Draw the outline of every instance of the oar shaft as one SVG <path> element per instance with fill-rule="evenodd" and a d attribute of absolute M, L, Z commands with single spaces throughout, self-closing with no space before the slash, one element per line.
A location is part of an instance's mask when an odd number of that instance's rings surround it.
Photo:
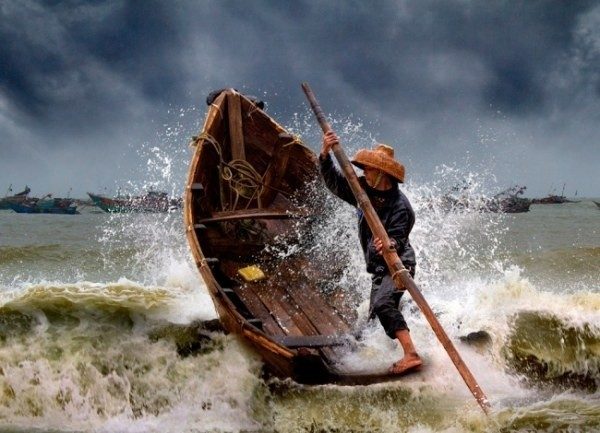
<path fill-rule="evenodd" d="M 379 238 L 383 244 L 383 255 L 397 288 L 408 290 L 414 300 L 417 304 L 428 321 L 434 332 L 459 372 L 464 381 L 483 410 L 487 414 L 490 407 L 489 401 L 461 357 L 412 278 L 403 265 L 398 255 L 392 246 L 386 231 L 371 203 L 367 195 L 361 186 L 354 170 L 341 145 L 337 144 L 333 146 L 333 152 L 356 198 L 358 205 L 363 211 L 366 220 L 374 236 Z M 315 96 L 307 83 L 302 83 L 302 87 L 324 133 L 332 130 Z"/>

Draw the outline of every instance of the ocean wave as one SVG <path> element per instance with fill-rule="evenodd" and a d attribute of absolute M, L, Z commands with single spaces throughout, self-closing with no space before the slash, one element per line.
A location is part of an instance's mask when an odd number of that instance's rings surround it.
<path fill-rule="evenodd" d="M 68 283 L 48 282 L 26 285 L 16 290 L 0 293 L 0 321 L 6 315 L 20 314 L 35 318 L 39 321 L 51 321 L 58 324 L 72 321 L 76 319 L 82 321 L 112 321 L 122 318 L 128 318 L 132 323 L 137 322 L 166 322 L 184 324 L 197 320 L 209 320 L 215 317 L 213 307 L 208 295 L 205 291 L 186 288 L 147 286 L 122 278 L 115 282 L 102 284 L 89 282 Z"/>
<path fill-rule="evenodd" d="M 600 383 L 600 326 L 596 323 L 583 323 L 575 324 L 560 318 L 556 315 L 545 312 L 533 311 L 524 311 L 515 315 L 512 319 L 512 332 L 505 347 L 505 355 L 511 368 L 538 384 L 548 383 L 569 386 L 596 391 Z"/>
<path fill-rule="evenodd" d="M 153 423 L 187 407 L 191 413 L 207 412 L 208 425 L 216 429 L 231 430 L 231 425 L 236 424 L 235 430 L 256 425 L 248 417 L 247 400 L 252 400 L 252 392 L 247 390 L 260 383 L 260 364 L 256 356 L 243 347 L 235 337 L 226 336 L 215 321 L 191 320 L 202 315 L 202 306 L 196 306 L 195 315 L 186 314 L 186 304 L 196 304 L 200 299 L 189 293 L 175 293 L 171 288 L 143 286 L 123 279 L 110 285 L 82 282 L 75 284 L 48 283 L 33 285 L 17 292 L 3 294 L 0 309 L 0 425 L 81 430 L 96 429 L 108 424 L 123 422 L 128 426 L 136 420 Z M 124 431 L 121 425 L 106 431 Z M 236 380 L 229 381 L 232 371 Z"/>
<path fill-rule="evenodd" d="M 17 312 L 32 317 L 36 317 L 39 321 L 42 316 L 53 323 L 65 323 L 76 319 L 80 321 L 91 320 L 116 320 L 120 317 L 129 318 L 136 316 L 155 317 L 162 307 L 163 311 L 174 298 L 170 292 L 160 287 L 145 287 L 126 280 L 122 280 L 116 283 L 108 284 L 102 284 L 83 282 L 75 284 L 48 283 L 31 285 L 17 292 L 2 294 L 4 299 L 0 308 L 0 314 L 13 314 Z"/>
<path fill-rule="evenodd" d="M 118 249 L 111 249 L 108 253 L 104 252 L 99 252 L 96 246 L 92 245 L 39 244 L 37 245 L 7 246 L 0 246 L 0 265 L 5 266 L 14 271 L 20 269 L 26 269 L 26 266 L 39 266 L 40 262 L 48 263 L 56 265 L 60 265 L 66 262 L 79 266 L 85 261 L 92 261 L 97 266 L 99 257 L 102 257 L 111 262 L 124 263 L 134 255 L 139 252 L 141 248 L 133 246 L 122 246 Z"/>
<path fill-rule="evenodd" d="M 68 249 L 63 245 L 59 244 L 41 244 L 36 245 L 10 246 L 0 246 L 0 265 L 9 265 L 14 263 L 33 262 L 40 260 L 46 261 L 50 260 L 55 261 L 62 261 L 70 258 L 77 254 L 81 254 L 81 251 L 75 251 Z"/>
<path fill-rule="evenodd" d="M 258 360 L 233 338 L 217 332 L 203 343 L 202 348 L 183 354 L 179 351 L 170 331 L 165 335 L 125 332 L 117 327 L 98 326 L 95 331 L 75 329 L 56 329 L 13 338 L 0 348 L 0 425 L 4 425 L 75 431 L 99 431 L 190 431 L 190 423 L 207 427 L 207 431 L 216 430 L 237 431 L 253 427 L 257 424 L 250 418 L 253 388 L 260 385 Z M 188 418 L 199 415 L 203 422 L 187 423 Z M 166 428 L 159 427 L 166 421 Z"/>
<path fill-rule="evenodd" d="M 50 279 L 64 282 L 69 281 L 76 282 L 84 278 L 99 280 L 103 277 L 117 277 L 127 272 L 127 264 L 138 252 L 140 248 L 133 246 L 123 246 L 105 251 L 100 251 L 94 246 L 83 243 L 75 245 L 57 244 L 49 244 L 14 246 L 0 246 L 0 286 L 10 286 L 28 284 L 33 281 L 41 282 Z"/>
<path fill-rule="evenodd" d="M 527 403 L 501 410 L 495 417 L 496 424 L 499 432 L 594 432 L 600 430 L 600 402 L 597 396 L 587 399 L 583 399 L 579 396 L 570 394 L 560 394 L 546 401 Z"/>
<path fill-rule="evenodd" d="M 515 255 L 514 260 L 520 265 L 527 269 L 528 273 L 535 276 L 539 280 L 554 280 L 565 281 L 572 284 L 573 281 L 586 280 L 597 283 L 597 278 L 600 273 L 600 246 L 575 246 L 552 249 L 553 250 L 538 251 L 534 253 L 530 252 L 522 255 Z"/>
<path fill-rule="evenodd" d="M 464 353 L 465 357 L 473 356 L 472 351 L 479 353 L 478 364 L 491 363 L 491 369 L 481 374 L 496 375 L 494 386 L 508 384 L 513 394 L 517 392 L 510 378 L 520 379 L 523 383 L 518 389 L 526 393 L 528 389 L 553 386 L 568 387 L 586 392 L 597 390 L 600 383 L 600 295 L 591 286 L 576 292 L 558 291 L 551 285 L 538 286 L 524 277 L 520 269 L 514 266 L 504 270 L 501 279 L 466 279 L 450 287 L 441 295 L 426 294 L 445 329 L 453 336 L 469 347 Z M 428 331 L 428 325 L 419 320 L 420 315 L 412 316 L 410 308 L 407 313 L 412 335 L 419 347 L 430 341 L 430 332 L 421 339 L 422 325 Z"/>

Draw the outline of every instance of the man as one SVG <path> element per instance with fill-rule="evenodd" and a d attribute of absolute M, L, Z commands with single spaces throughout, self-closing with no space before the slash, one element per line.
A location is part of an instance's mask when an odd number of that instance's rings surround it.
<path fill-rule="evenodd" d="M 404 183 L 404 166 L 394 159 L 394 150 L 385 144 L 378 144 L 373 150 L 363 149 L 358 151 L 351 162 L 363 170 L 364 176 L 359 179 L 382 223 L 403 264 L 414 277 L 416 264 L 415 255 L 409 241 L 409 235 L 416 219 L 408 198 L 398 189 L 398 183 Z M 389 337 L 398 340 L 404 352 L 404 356 L 390 367 L 389 373 L 400 374 L 418 368 L 422 365 L 422 361 L 416 351 L 406 323 L 398 307 L 403 292 L 396 288 L 382 254 L 383 243 L 379 238 L 374 238 L 361 210 L 358 209 L 359 236 L 368 271 L 372 276 L 372 286 L 370 300 L 369 319 L 377 316 Z M 322 175 L 328 188 L 336 195 L 357 208 L 357 202 L 346 179 L 334 166 L 330 153 L 332 147 L 340 141 L 334 132 L 324 134 L 322 148 L 319 158 Z"/>

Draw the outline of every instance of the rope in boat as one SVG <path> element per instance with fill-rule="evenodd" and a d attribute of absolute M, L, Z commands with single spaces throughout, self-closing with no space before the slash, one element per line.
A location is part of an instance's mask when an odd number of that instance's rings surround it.
<path fill-rule="evenodd" d="M 251 164 L 244 160 L 237 159 L 224 164 L 225 166 L 222 171 L 222 179 L 228 182 L 230 187 L 230 204 L 232 197 L 231 191 L 235 192 L 235 197 L 233 200 L 232 210 L 236 209 L 239 197 L 242 197 L 248 200 L 245 208 L 247 208 L 252 200 L 256 197 L 258 207 L 262 208 L 261 200 L 261 196 L 265 188 L 262 182 L 263 178 L 254 168 Z"/>
<path fill-rule="evenodd" d="M 261 197 L 266 188 L 271 188 L 287 196 L 288 194 L 284 191 L 268 185 L 264 183 L 264 175 L 260 175 L 256 169 L 246 160 L 237 159 L 233 160 L 228 163 L 223 160 L 221 146 L 217 140 L 211 135 L 203 131 L 198 138 L 198 141 L 203 140 L 212 145 L 219 157 L 219 175 L 221 199 L 221 203 L 224 203 L 225 193 L 223 188 L 222 181 L 227 182 L 230 188 L 230 192 L 229 203 L 232 203 L 231 210 L 236 210 L 240 197 L 249 200 L 244 208 L 248 208 L 252 200 L 256 198 L 258 207 L 262 208 Z M 294 136 L 294 140 L 282 146 L 286 147 L 295 144 L 301 144 L 298 138 Z"/>

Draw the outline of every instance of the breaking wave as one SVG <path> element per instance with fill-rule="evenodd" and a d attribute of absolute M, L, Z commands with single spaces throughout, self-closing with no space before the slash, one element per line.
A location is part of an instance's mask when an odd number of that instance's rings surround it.
<path fill-rule="evenodd" d="M 259 386 L 259 361 L 233 338 L 226 336 L 213 324 L 198 321 L 203 315 L 201 311 L 185 313 L 189 305 L 202 306 L 207 300 L 200 297 L 180 297 L 163 288 L 143 286 L 127 281 L 107 285 L 83 283 L 75 285 L 47 284 L 33 286 L 14 296 L 8 296 L 0 308 L 0 390 L 0 423 L 33 427 L 83 429 L 97 428 L 108 423 L 118 430 L 121 421 L 142 419 L 146 422 L 160 424 L 161 418 L 173 411 L 187 410 L 207 414 L 203 419 L 210 429 L 251 428 L 255 423 L 248 418 L 246 407 L 252 394 L 247 387 Z M 228 381 L 229 374 L 235 374 L 236 381 Z M 232 416 L 228 419 L 222 416 L 228 413 Z"/>
<path fill-rule="evenodd" d="M 504 350 L 509 365 L 517 372 L 526 376 L 536 384 L 546 383 L 596 391 L 600 382 L 600 328 L 597 321 L 593 322 L 573 323 L 556 314 L 532 311 L 517 313 L 511 320 L 512 331 Z M 586 302 L 598 309 L 600 305 L 600 294 L 589 294 Z"/>

